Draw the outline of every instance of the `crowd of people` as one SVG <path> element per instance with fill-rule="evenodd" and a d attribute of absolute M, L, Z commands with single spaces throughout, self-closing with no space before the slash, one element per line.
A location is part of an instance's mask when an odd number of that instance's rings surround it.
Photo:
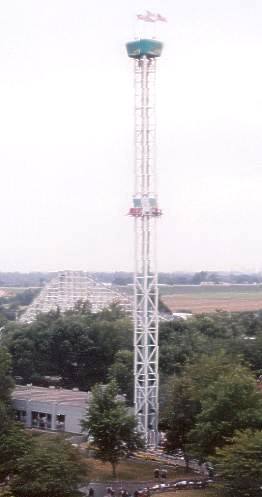
<path fill-rule="evenodd" d="M 132 497 L 132 496 L 127 489 L 122 488 L 119 490 L 115 491 L 112 487 L 108 487 L 107 490 L 106 495 L 103 497 Z M 133 493 L 133 497 L 150 497 L 150 490 L 147 486 L 147 488 L 140 489 L 136 489 Z M 95 497 L 95 490 L 91 487 L 90 486 L 88 496 L 91 497 Z"/>

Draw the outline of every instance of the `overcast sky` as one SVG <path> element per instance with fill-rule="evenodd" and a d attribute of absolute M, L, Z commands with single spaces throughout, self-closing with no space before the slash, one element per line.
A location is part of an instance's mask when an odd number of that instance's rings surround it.
<path fill-rule="evenodd" d="M 96 270 L 133 270 L 133 221 L 125 215 L 131 205 L 133 188 L 133 65 L 125 53 L 125 42 L 132 39 L 136 32 L 135 14 L 147 9 L 160 12 L 168 18 L 168 23 L 162 25 L 160 35 L 166 45 L 158 66 L 157 97 L 158 187 L 159 199 L 164 215 L 159 223 L 159 271 L 214 269 L 262 269 L 262 261 L 262 5 L 261 0 L 97 0 L 0 0 L 0 235 L 0 271 L 21 271 L 71 269 Z"/>

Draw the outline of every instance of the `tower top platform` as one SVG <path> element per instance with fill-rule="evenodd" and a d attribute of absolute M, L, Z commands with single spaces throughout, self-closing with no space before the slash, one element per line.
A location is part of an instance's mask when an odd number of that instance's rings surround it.
<path fill-rule="evenodd" d="M 153 39 L 140 39 L 136 40 L 126 43 L 127 52 L 129 57 L 139 59 L 145 56 L 151 58 L 160 57 L 162 52 L 163 47 L 163 43 L 157 40 Z"/>

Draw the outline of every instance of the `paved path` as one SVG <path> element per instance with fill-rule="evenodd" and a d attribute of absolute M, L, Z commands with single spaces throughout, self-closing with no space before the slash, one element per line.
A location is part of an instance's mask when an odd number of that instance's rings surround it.
<path fill-rule="evenodd" d="M 94 497 L 103 497 L 107 495 L 107 488 L 111 486 L 115 493 L 116 497 L 119 497 L 121 489 L 127 490 L 130 495 L 133 495 L 135 490 L 138 490 L 153 486 L 156 483 L 152 481 L 139 482 L 125 481 L 120 481 L 111 482 L 103 483 L 105 482 L 98 483 L 100 482 L 90 482 L 88 486 L 81 488 L 81 492 L 82 491 L 88 494 L 89 488 L 92 487 L 95 492 Z"/>
<path fill-rule="evenodd" d="M 155 484 L 159 485 L 159 482 L 152 481 L 145 481 L 141 482 L 129 481 L 103 482 L 90 482 L 90 484 L 80 489 L 83 492 L 88 495 L 88 490 L 92 487 L 94 491 L 94 497 L 108 497 L 107 491 L 108 487 L 112 488 L 114 492 L 116 497 L 121 497 L 121 490 L 125 490 L 128 491 L 129 495 L 133 497 L 135 490 L 142 490 L 148 488 L 152 489 Z M 183 482 L 190 482 L 192 485 L 192 481 L 196 481 L 198 484 L 206 486 L 208 483 L 207 478 L 199 478 L 193 477 L 183 479 Z M 169 490 L 173 487 L 172 486 L 179 482 L 180 483 L 182 479 L 177 479 L 170 481 L 166 481 L 167 486 L 163 485 L 162 491 Z M 203 488 L 203 486 L 199 487 L 194 488 Z M 188 488 L 193 488 L 192 486 Z"/>

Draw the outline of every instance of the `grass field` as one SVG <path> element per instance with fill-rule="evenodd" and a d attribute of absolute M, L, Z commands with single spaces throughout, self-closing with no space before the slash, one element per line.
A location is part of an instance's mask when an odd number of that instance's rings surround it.
<path fill-rule="evenodd" d="M 153 473 L 155 468 L 164 467 L 156 462 L 144 462 L 131 459 L 121 461 L 117 468 L 117 480 L 122 480 L 145 481 L 154 480 Z M 111 464 L 102 462 L 96 459 L 88 458 L 86 461 L 90 469 L 88 477 L 92 481 L 100 481 L 100 482 L 113 480 L 112 475 L 112 469 Z M 186 473 L 183 468 L 166 467 L 168 471 L 168 477 L 167 482 L 171 480 L 190 478 L 196 478 L 196 474 Z"/>
<path fill-rule="evenodd" d="M 186 473 L 183 467 L 167 465 L 160 462 L 142 459 L 136 459 L 128 458 L 122 460 L 116 468 L 117 480 L 147 481 L 150 480 L 154 481 L 154 471 L 156 468 L 163 469 L 167 469 L 167 481 L 178 479 L 195 479 L 200 477 L 191 471 Z M 93 457 L 88 457 L 86 450 L 86 442 L 80 445 L 81 453 L 88 467 L 88 480 L 100 482 L 113 480 L 112 475 L 112 467 L 110 463 L 105 463 Z M 28 434 L 33 437 L 41 443 L 41 439 L 49 439 L 60 438 L 64 439 L 68 438 L 68 434 L 64 433 L 45 432 L 38 430 L 28 430 Z"/>
<path fill-rule="evenodd" d="M 213 312 L 217 310 L 234 311 L 250 311 L 262 309 L 262 285 L 213 285 L 207 286 L 176 285 L 172 286 L 160 286 L 160 290 L 161 298 L 165 304 L 169 307 L 172 312 L 182 312 L 180 311 L 191 312 L 194 314 L 199 313 Z"/>
<path fill-rule="evenodd" d="M 222 497 L 221 493 L 217 493 L 216 490 L 210 489 L 203 489 L 199 490 L 184 490 L 172 492 L 167 492 L 159 494 L 156 494 L 157 497 Z"/>

